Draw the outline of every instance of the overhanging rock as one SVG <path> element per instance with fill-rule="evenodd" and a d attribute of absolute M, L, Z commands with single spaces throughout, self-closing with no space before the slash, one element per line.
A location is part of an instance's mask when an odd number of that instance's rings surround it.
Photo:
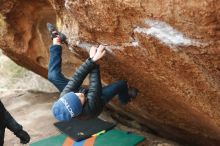
<path fill-rule="evenodd" d="M 47 67 L 49 55 L 48 48 L 51 42 L 49 35 L 46 29 L 46 22 L 57 23 L 59 29 L 68 36 L 69 45 L 69 50 L 64 47 L 63 54 L 63 68 L 66 74 L 70 75 L 73 71 L 74 66 L 79 65 L 81 61 L 87 57 L 86 51 L 90 45 L 104 44 L 107 45 L 108 53 L 106 57 L 100 62 L 101 66 L 103 80 L 108 83 L 120 79 L 127 80 L 130 86 L 137 86 L 140 90 L 140 95 L 134 102 L 123 108 L 123 110 L 131 113 L 138 119 L 136 120 L 146 125 L 156 131 L 159 135 L 183 142 L 200 145 L 220 145 L 220 51 L 220 44 L 219 40 L 220 36 L 220 1 L 209 1 L 205 0 L 197 1 L 189 1 L 179 0 L 174 2 L 170 0 L 166 1 L 118 0 L 111 1 L 105 0 L 40 0 L 36 1 L 32 0 L 1 0 L 0 10 L 1 14 L 0 29 L 1 34 L 0 47 L 4 52 L 8 56 L 20 65 L 25 67 L 45 77 L 47 76 Z M 71 49 L 73 53 L 69 53 Z M 118 106 L 117 102 L 113 102 Z"/>

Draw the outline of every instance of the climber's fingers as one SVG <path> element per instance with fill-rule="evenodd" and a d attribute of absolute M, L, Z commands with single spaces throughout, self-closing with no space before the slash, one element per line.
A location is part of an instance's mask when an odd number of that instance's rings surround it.
<path fill-rule="evenodd" d="M 98 49 L 97 47 L 97 52 L 98 52 L 102 53 L 105 49 L 105 46 L 103 45 L 99 45 Z"/>
<path fill-rule="evenodd" d="M 94 57 L 92 58 L 94 62 L 95 61 L 96 61 L 102 58 L 105 54 L 106 53 L 105 46 L 101 45 L 97 48 L 97 50 Z"/>
<path fill-rule="evenodd" d="M 93 46 L 90 48 L 90 58 L 93 58 L 95 55 L 97 51 L 97 47 Z"/>

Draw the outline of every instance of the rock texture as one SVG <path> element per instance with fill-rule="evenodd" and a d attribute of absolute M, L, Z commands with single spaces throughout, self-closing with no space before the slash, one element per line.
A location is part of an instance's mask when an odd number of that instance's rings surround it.
<path fill-rule="evenodd" d="M 1 35 L 0 46 L 5 53 L 17 63 L 45 77 L 47 76 L 48 51 L 48 47 L 51 42 L 48 36 L 45 25 L 47 21 L 54 23 L 56 22 L 60 30 L 68 36 L 69 48 L 73 53 L 65 48 L 63 55 L 63 68 L 68 76 L 73 70 L 74 66 L 79 65 L 80 61 L 86 58 L 88 49 L 91 45 L 103 44 L 107 45 L 108 53 L 106 57 L 100 62 L 102 71 L 103 81 L 109 83 L 118 79 L 124 79 L 128 81 L 129 85 L 138 87 L 140 90 L 140 96 L 133 102 L 123 108 L 123 112 L 128 114 L 134 118 L 144 126 L 149 128 L 161 136 L 176 140 L 182 143 L 186 143 L 194 145 L 220 145 L 220 51 L 220 1 L 216 0 L 169 0 L 165 1 L 159 0 L 84 0 L 40 0 L 36 1 L 32 0 L 1 0 L 0 11 L 1 15 L 0 28 Z M 114 101 L 115 107 L 120 107 L 116 101 Z"/>

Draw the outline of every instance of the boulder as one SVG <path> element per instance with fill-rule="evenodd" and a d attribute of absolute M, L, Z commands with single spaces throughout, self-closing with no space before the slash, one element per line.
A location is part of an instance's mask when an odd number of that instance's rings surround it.
<path fill-rule="evenodd" d="M 60 31 L 66 34 L 68 38 L 68 46 L 64 45 L 63 52 L 63 70 L 67 76 L 71 75 L 74 70 L 82 61 L 88 57 L 89 46 L 102 44 L 107 46 L 107 54 L 100 62 L 103 82 L 108 83 L 121 79 L 127 80 L 130 86 L 135 86 L 140 90 L 140 94 L 134 101 L 123 107 L 116 101 L 112 102 L 115 106 L 132 117 L 142 125 L 149 128 L 160 136 L 175 140 L 181 143 L 187 143 L 193 145 L 220 145 L 220 40 L 220 1 L 214 0 L 202 0 L 198 1 L 182 0 L 169 0 L 165 1 L 145 0 L 69 0 L 0 0 L 0 30 L 1 34 L 0 43 L 0 47 L 4 53 L 18 64 L 46 78 L 49 55 L 48 48 L 51 42 L 46 26 L 46 22 L 56 23 Z"/>

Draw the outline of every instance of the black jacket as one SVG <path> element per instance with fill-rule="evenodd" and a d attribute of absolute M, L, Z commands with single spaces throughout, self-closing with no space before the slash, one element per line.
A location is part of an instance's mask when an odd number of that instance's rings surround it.
<path fill-rule="evenodd" d="M 66 86 L 63 90 L 60 96 L 61 97 L 67 93 L 72 91 L 73 92 L 78 92 L 81 90 L 83 90 L 83 87 L 81 87 L 82 84 L 87 75 L 90 73 L 89 84 L 89 88 L 86 90 L 88 90 L 86 94 L 87 99 L 84 105 L 83 104 L 83 109 L 82 113 L 76 118 L 83 119 L 89 119 L 95 117 L 96 117 L 102 112 L 103 106 L 104 105 L 101 99 L 102 86 L 101 84 L 100 75 L 99 66 L 97 65 L 89 58 L 77 69 L 73 76 L 70 80 Z"/>
<path fill-rule="evenodd" d="M 3 146 L 4 140 L 4 136 L 6 125 L 4 114 L 6 110 L 5 110 L 4 106 L 0 100 L 0 145 Z"/>
<path fill-rule="evenodd" d="M 22 130 L 22 126 L 16 122 L 14 118 L 11 115 L 5 108 L 2 102 L 0 100 L 0 146 L 3 146 L 4 140 L 5 129 L 6 127 L 15 134 L 19 131 Z"/>

